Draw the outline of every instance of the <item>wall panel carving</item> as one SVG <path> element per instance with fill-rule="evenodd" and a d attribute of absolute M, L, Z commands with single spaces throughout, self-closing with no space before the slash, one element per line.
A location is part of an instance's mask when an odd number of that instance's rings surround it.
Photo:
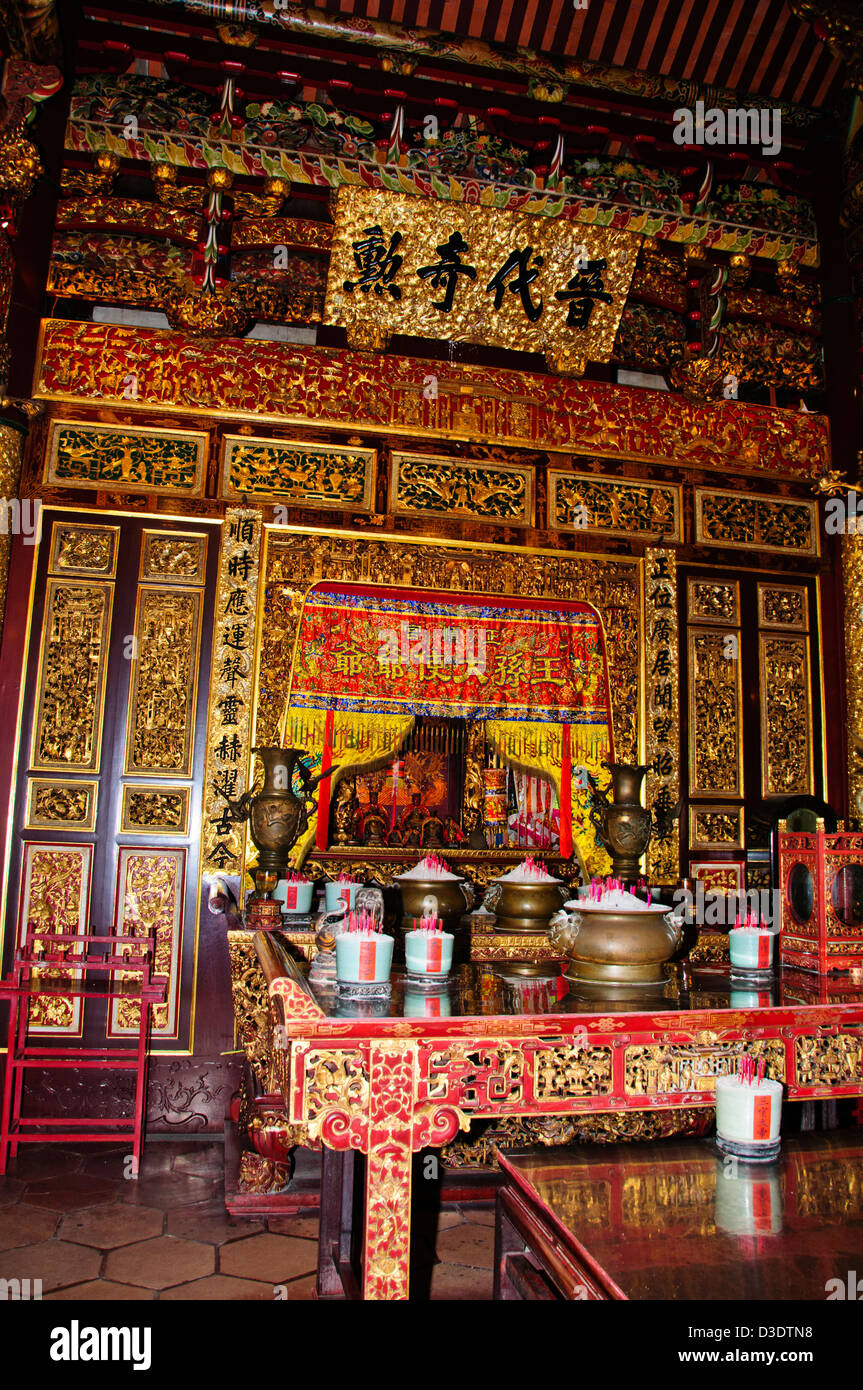
<path fill-rule="evenodd" d="M 533 525 L 533 468 L 462 460 L 433 455 L 427 456 L 395 452 L 393 456 L 390 494 L 392 511 L 397 514 L 471 518 L 485 522 L 498 521 L 511 525 Z"/>
<path fill-rule="evenodd" d="M 18 944 L 23 944 L 28 932 L 66 934 L 82 936 L 87 935 L 93 849 L 90 844 L 31 843 L 23 846 L 17 937 Z M 29 1031 L 38 1035 L 44 1033 L 80 1036 L 82 1027 L 83 1000 L 61 995 L 40 995 L 31 1002 Z M 40 975 L 54 986 L 73 977 L 69 971 L 58 965 L 45 966 Z"/>
<path fill-rule="evenodd" d="M 31 779 L 28 784 L 28 794 L 25 829 L 62 828 L 68 831 L 92 832 L 95 828 L 98 783 L 94 781 L 83 781 Z"/>
<path fill-rule="evenodd" d="M 143 429 L 130 426 L 121 427 L 78 421 L 56 421 L 52 426 L 45 473 L 45 484 L 65 487 L 72 486 L 126 492 L 160 492 L 177 495 L 199 495 L 201 491 L 207 438 L 205 434 L 177 430 Z M 130 367 L 125 374 L 125 386 L 120 400 L 138 400 L 134 371 Z"/>
<path fill-rule="evenodd" d="M 741 684 L 739 642 L 736 635 L 722 629 L 690 628 L 688 638 L 689 710 L 689 793 L 696 795 L 742 795 L 742 771 Z"/>
<path fill-rule="evenodd" d="M 612 536 L 629 535 L 636 539 L 653 540 L 664 539 L 682 541 L 681 489 L 673 484 L 637 483 L 589 474 L 550 469 L 548 475 L 548 529 Z"/>
<path fill-rule="evenodd" d="M 183 926 L 183 901 L 185 886 L 185 850 L 120 847 L 114 931 L 119 935 L 138 936 L 156 933 L 155 972 L 168 977 L 167 1002 L 154 1007 L 153 1038 L 177 1037 Z M 107 1036 L 121 1036 L 137 1030 L 141 1006 L 134 1001 L 126 999 L 112 1003 Z"/>
<path fill-rule="evenodd" d="M 189 777 L 193 753 L 195 701 L 199 660 L 201 592 L 162 588 L 143 588 L 139 591 L 136 627 L 136 652 L 130 675 L 129 717 L 124 771 L 128 774 L 142 773 Z"/>
<path fill-rule="evenodd" d="M 120 830 L 126 834 L 158 834 L 187 835 L 189 826 L 190 789 L 186 787 L 174 787 L 168 788 L 158 785 L 124 784 Z"/>
<path fill-rule="evenodd" d="M 759 662 L 761 698 L 762 796 L 788 796 L 811 793 L 813 789 L 809 637 L 761 632 L 759 640 Z"/>
<path fill-rule="evenodd" d="M 817 502 L 792 499 L 777 500 L 766 496 L 699 489 L 695 489 L 695 519 L 696 541 L 701 544 L 787 553 L 803 556 L 816 556 L 820 554 Z"/>
<path fill-rule="evenodd" d="M 376 451 L 370 448 L 313 445 L 307 442 L 274 440 L 227 435 L 224 442 L 222 496 L 231 499 L 254 497 L 277 501 L 289 506 L 346 509 L 363 512 L 371 510 L 374 492 Z"/>
<path fill-rule="evenodd" d="M 110 582 L 47 580 L 31 763 L 34 770 L 94 771 L 99 769 L 105 683 L 105 673 L 114 588 Z"/>

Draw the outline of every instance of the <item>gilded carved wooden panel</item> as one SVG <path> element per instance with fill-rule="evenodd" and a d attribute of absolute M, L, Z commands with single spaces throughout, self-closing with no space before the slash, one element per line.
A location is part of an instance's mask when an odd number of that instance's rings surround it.
<path fill-rule="evenodd" d="M 697 544 L 780 552 L 804 556 L 817 556 L 820 552 L 817 505 L 814 501 L 791 499 L 695 488 L 695 528 Z"/>
<path fill-rule="evenodd" d="M 57 521 L 53 525 L 49 570 L 52 574 L 114 578 L 116 570 L 119 530 L 119 526 L 100 526 L 77 522 Z"/>
<path fill-rule="evenodd" d="M 761 632 L 759 640 L 759 659 L 761 704 L 762 796 L 785 796 L 811 793 L 813 789 L 813 754 L 809 640 L 808 636 Z"/>
<path fill-rule="evenodd" d="M 183 925 L 183 902 L 185 887 L 185 850 L 120 847 L 114 929 L 117 935 L 156 935 L 155 973 L 168 976 L 167 1002 L 154 1006 L 153 1037 L 169 1038 L 177 1036 Z M 139 1030 L 140 1005 L 134 1000 L 122 999 L 112 1003 L 107 1036 L 119 1036 Z"/>
<path fill-rule="evenodd" d="M 167 787 L 159 785 L 128 784 L 123 785 L 120 832 L 124 834 L 163 834 L 184 836 L 189 833 L 190 789 L 186 787 Z"/>
<path fill-rule="evenodd" d="M 98 782 L 88 780 L 37 779 L 29 779 L 28 785 L 25 829 L 60 828 L 70 831 L 93 832 L 95 827 Z"/>
<path fill-rule="evenodd" d="M 128 774 L 139 773 L 189 777 L 192 763 L 200 637 L 201 591 L 143 587 L 139 590 L 135 637 L 136 644 L 130 679 L 129 713 L 124 771 Z"/>
<path fill-rule="evenodd" d="M 700 796 L 721 794 L 738 797 L 743 794 L 742 775 L 741 682 L 739 644 L 736 634 L 720 629 L 690 628 L 688 638 L 689 708 L 689 774 L 690 794 Z"/>
<path fill-rule="evenodd" d="M 844 589 L 844 648 L 847 689 L 847 725 L 849 802 L 852 815 L 863 821 L 863 645 L 860 640 L 861 624 L 863 620 L 863 534 L 846 534 L 842 541 L 842 569 Z"/>
<path fill-rule="evenodd" d="M 734 850 L 744 848 L 744 810 L 743 806 L 702 805 L 689 807 L 689 841 L 691 850 Z"/>
<path fill-rule="evenodd" d="M 80 421 L 55 421 L 51 428 L 45 474 L 45 484 L 125 492 L 158 492 L 192 496 L 201 494 L 207 443 L 206 433 L 98 424 Z M 130 393 L 135 373 L 128 373 L 126 400 L 138 398 Z"/>
<path fill-rule="evenodd" d="M 374 496 L 376 451 L 370 448 L 312 444 L 306 441 L 288 441 L 228 435 L 225 439 L 222 472 L 222 497 L 236 500 L 255 497 L 300 507 L 347 509 L 362 512 L 371 511 Z"/>
<path fill-rule="evenodd" d="M 596 535 L 619 536 L 623 534 L 646 540 L 682 540 L 681 489 L 673 484 L 662 484 L 646 481 L 640 483 L 601 477 L 594 474 L 550 469 L 548 475 L 548 525 L 550 530 L 585 532 Z"/>
<path fill-rule="evenodd" d="M 99 769 L 107 655 L 113 599 L 113 583 L 106 582 L 49 578 L 47 582 L 30 765 L 34 770 L 95 771 Z"/>
<path fill-rule="evenodd" d="M 496 521 L 519 526 L 533 525 L 533 468 L 489 462 L 466 461 L 434 455 L 420 455 L 395 452 L 393 456 L 390 489 L 391 509 L 394 513 L 447 517 L 467 517 L 487 522 Z"/>
<path fill-rule="evenodd" d="M 758 604 L 759 626 L 763 628 L 791 629 L 808 632 L 808 614 L 807 591 L 804 587 L 759 583 L 758 588 Z"/>
<path fill-rule="evenodd" d="M 83 937 L 87 934 L 93 849 L 90 844 L 25 843 L 23 849 L 17 939 L 22 946 L 28 932 L 76 935 Z M 53 994 L 39 996 L 31 1002 L 29 1032 L 37 1034 L 49 1033 L 80 1037 L 82 1026 L 82 999 Z M 50 965 L 38 973 L 54 987 L 73 978 L 73 973 L 58 965 Z"/>
<path fill-rule="evenodd" d="M 208 537 L 199 533 L 188 533 L 144 530 L 139 579 L 144 582 L 158 581 L 165 583 L 203 586 L 206 581 L 206 564 Z"/>
<path fill-rule="evenodd" d="M 739 626 L 740 618 L 739 585 L 737 581 L 700 578 L 689 578 L 688 583 L 688 621 Z"/>

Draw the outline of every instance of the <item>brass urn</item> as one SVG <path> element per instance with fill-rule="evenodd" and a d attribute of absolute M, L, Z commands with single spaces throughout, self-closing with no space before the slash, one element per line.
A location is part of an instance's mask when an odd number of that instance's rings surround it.
<path fill-rule="evenodd" d="M 495 914 L 495 931 L 504 934 L 540 934 L 548 931 L 550 919 L 561 907 L 572 891 L 569 885 L 559 880 L 547 881 L 522 881 L 498 879 L 493 881 L 485 895 L 484 906 Z"/>
<path fill-rule="evenodd" d="M 590 817 L 598 838 L 612 856 L 612 875 L 630 884 L 640 877 L 640 862 L 650 842 L 652 830 L 651 812 L 640 804 L 641 788 L 644 776 L 650 769 L 650 765 L 635 765 L 603 762 L 611 774 L 611 786 L 601 791 L 591 778 L 591 808 Z M 608 790 L 613 790 L 613 800 L 608 800 Z"/>
<path fill-rule="evenodd" d="M 313 777 L 303 763 L 304 750 L 268 746 L 253 748 L 264 765 L 264 784 L 257 793 L 247 791 L 236 802 L 224 797 L 235 821 L 242 821 L 248 818 L 251 837 L 258 851 L 258 863 L 255 873 L 256 884 L 260 887 L 275 875 L 274 883 L 285 874 L 291 849 L 307 829 L 309 812 L 315 809 L 316 802 L 312 795 L 323 775 L 332 775 L 336 769 L 332 766 L 327 773 Z M 293 789 L 293 778 L 295 770 L 300 778 L 302 794 L 298 796 Z"/>

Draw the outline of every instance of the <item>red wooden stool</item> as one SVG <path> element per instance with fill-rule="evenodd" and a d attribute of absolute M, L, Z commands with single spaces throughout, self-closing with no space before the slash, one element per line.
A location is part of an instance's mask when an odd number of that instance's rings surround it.
<path fill-rule="evenodd" d="M 17 949 L 10 974 L 0 982 L 0 997 L 11 1000 L 0 1135 L 0 1176 L 6 1172 L 8 1156 L 15 1157 L 20 1142 L 111 1142 L 132 1136 L 133 1176 L 137 1179 L 144 1132 L 148 1056 L 153 1006 L 166 998 L 167 978 L 152 975 L 155 937 L 89 936 L 28 932 L 25 945 Z M 68 1048 L 27 1045 L 30 1001 L 41 994 L 84 999 L 133 1000 L 141 1002 L 137 1047 Z M 133 1116 L 64 1118 L 20 1115 L 26 1068 L 85 1070 L 102 1068 L 136 1070 L 135 1110 Z M 50 964 L 75 973 L 71 979 L 40 979 L 38 972 Z M 138 980 L 126 978 L 129 973 L 140 976 Z"/>

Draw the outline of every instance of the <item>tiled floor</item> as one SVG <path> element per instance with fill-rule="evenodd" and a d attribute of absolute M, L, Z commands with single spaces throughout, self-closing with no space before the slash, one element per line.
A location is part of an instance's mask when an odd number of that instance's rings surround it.
<path fill-rule="evenodd" d="M 231 1221 L 223 1205 L 223 1147 L 219 1143 L 149 1141 L 138 1181 L 124 1179 L 125 1149 L 36 1144 L 23 1147 L 0 1184 L 0 1278 L 41 1280 L 44 1300 L 275 1300 L 311 1300 L 314 1296 L 318 1225 L 317 1213 Z M 488 1300 L 492 1292 L 493 1211 L 471 1207 L 443 1209 L 430 1235 L 428 1228 L 414 1242 L 413 1294 L 439 1301 Z"/>

